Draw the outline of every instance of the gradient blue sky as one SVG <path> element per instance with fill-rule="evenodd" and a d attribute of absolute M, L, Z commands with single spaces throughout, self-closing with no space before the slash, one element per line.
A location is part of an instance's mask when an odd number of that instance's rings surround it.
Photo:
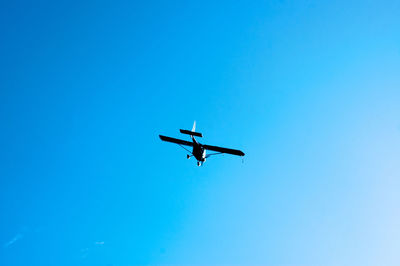
<path fill-rule="evenodd" d="M 224 265 L 400 265 L 400 1 L 174 1 L 2 1 L 0 7 L 0 265 L 11 266 L 18 265 L 113 265 L 117 266 L 175 264 Z M 241 149 L 246 153 L 245 159 L 228 155 L 212 158 L 202 167 L 197 167 L 178 146 L 160 142 L 158 133 L 178 137 L 178 128 L 191 128 L 193 120 L 197 120 L 198 131 L 203 132 L 205 143 Z"/>

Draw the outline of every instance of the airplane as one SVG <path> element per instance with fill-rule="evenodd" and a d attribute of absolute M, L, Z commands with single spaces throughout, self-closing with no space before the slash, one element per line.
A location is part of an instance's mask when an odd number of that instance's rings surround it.
<path fill-rule="evenodd" d="M 191 131 L 187 130 L 180 129 L 180 133 L 190 135 L 192 142 L 160 135 L 159 136 L 162 141 L 174 143 L 179 145 L 192 155 L 187 154 L 187 160 L 194 156 L 197 160 L 197 165 L 200 166 L 205 162 L 207 158 L 213 155 L 222 154 L 227 153 L 225 154 L 230 154 L 235 155 L 242 156 L 246 155 L 242 151 L 238 150 L 220 147 L 202 144 L 197 141 L 194 137 L 203 137 L 202 133 L 196 132 L 195 130 L 196 126 L 196 122 L 195 120 Z M 216 153 L 206 155 L 206 150 L 216 151 Z M 193 147 L 192 153 L 182 145 Z"/>

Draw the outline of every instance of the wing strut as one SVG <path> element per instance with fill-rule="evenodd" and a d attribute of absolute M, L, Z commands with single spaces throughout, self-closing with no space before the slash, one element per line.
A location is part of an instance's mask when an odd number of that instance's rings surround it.
<path fill-rule="evenodd" d="M 185 148 L 183 145 L 179 144 L 177 144 L 188 152 L 193 155 L 192 152 Z"/>
<path fill-rule="evenodd" d="M 207 154 L 206 157 L 207 158 L 214 155 L 225 154 L 221 152 L 217 152 L 219 153 L 215 153 Z"/>

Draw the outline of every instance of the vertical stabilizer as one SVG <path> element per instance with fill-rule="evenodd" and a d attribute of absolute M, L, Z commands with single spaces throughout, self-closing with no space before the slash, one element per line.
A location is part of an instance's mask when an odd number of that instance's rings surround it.
<path fill-rule="evenodd" d="M 193 139 L 194 136 L 201 137 L 202 137 L 202 133 L 200 133 L 195 131 L 196 127 L 196 122 L 195 120 L 192 128 L 192 130 L 188 130 L 180 129 L 180 132 L 184 134 L 190 135 Z"/>

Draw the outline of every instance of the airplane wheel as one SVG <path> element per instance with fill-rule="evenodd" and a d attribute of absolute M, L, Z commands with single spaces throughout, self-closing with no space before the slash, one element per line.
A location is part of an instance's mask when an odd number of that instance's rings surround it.
<path fill-rule="evenodd" d="M 187 159 L 190 159 L 190 157 L 191 156 L 187 155 Z"/>
<path fill-rule="evenodd" d="M 197 162 L 197 166 L 200 166 L 202 164 L 199 162 Z"/>

